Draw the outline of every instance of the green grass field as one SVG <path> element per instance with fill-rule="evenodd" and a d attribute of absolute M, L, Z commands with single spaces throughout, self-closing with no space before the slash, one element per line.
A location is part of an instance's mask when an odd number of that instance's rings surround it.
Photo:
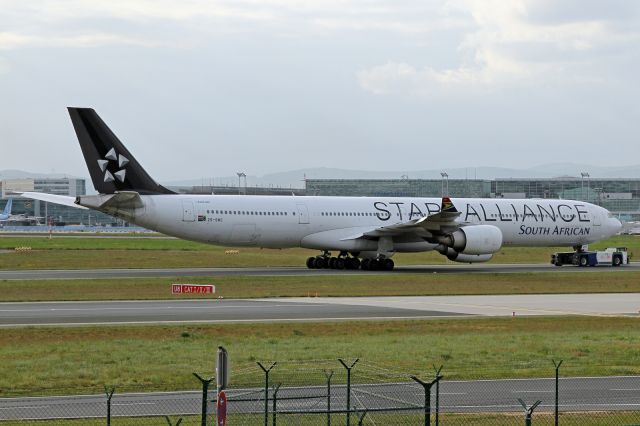
<path fill-rule="evenodd" d="M 196 298 L 214 298 L 220 296 L 229 298 L 297 297 L 318 296 L 326 297 L 373 296 L 525 294 L 640 292 L 640 272 L 604 269 L 598 273 L 562 272 L 534 273 L 470 273 L 440 274 L 428 273 L 422 274 L 360 275 L 356 273 L 351 275 L 303 276 L 237 276 L 150 278 L 49 280 L 0 280 L 0 302 L 72 300 L 128 300 Z M 216 295 L 171 295 L 171 283 L 186 283 L 215 284 Z"/>
<path fill-rule="evenodd" d="M 356 380 L 390 381 L 405 378 L 407 374 L 431 375 L 433 364 L 445 366 L 444 373 L 448 379 L 468 378 L 549 377 L 553 371 L 551 359 L 564 359 L 563 376 L 640 374 L 640 329 L 637 318 L 550 317 L 523 318 L 485 318 L 419 321 L 362 321 L 315 323 L 152 326 L 71 327 L 49 328 L 45 327 L 7 328 L 0 333 L 0 397 L 21 394 L 61 394 L 77 392 L 99 392 L 104 384 L 114 385 L 121 391 L 195 389 L 197 384 L 191 372 L 212 373 L 217 345 L 224 345 L 230 353 L 233 386 L 257 386 L 262 381 L 254 361 L 282 361 L 272 375 L 285 383 L 294 382 L 293 371 L 306 382 L 323 381 L 320 370 L 311 374 L 290 361 L 331 360 L 336 369 L 340 368 L 335 358 L 363 358 L 358 368 L 368 374 L 359 378 L 354 370 Z M 373 369 L 366 364 L 384 367 Z"/>
<path fill-rule="evenodd" d="M 316 251 L 301 249 L 276 250 L 253 248 L 241 248 L 239 254 L 230 255 L 224 253 L 228 248 L 195 243 L 177 239 L 136 237 L 126 238 L 74 238 L 55 235 L 51 240 L 45 236 L 27 237 L 3 236 L 0 240 L 0 269 L 31 269 L 100 268 L 207 267 L 258 267 L 281 266 L 303 266 L 307 257 L 318 254 Z M 551 252 L 568 250 L 565 248 L 552 248 L 506 247 L 494 256 L 493 263 L 548 263 Z M 394 259 L 398 265 L 412 265 L 452 263 L 438 253 L 397 254 Z M 632 256 L 636 253 L 640 254 L 640 236 L 619 236 L 591 246 L 594 248 L 602 248 L 610 246 L 625 246 L 629 248 Z M 31 247 L 32 251 L 23 253 L 12 251 L 17 247 Z"/>

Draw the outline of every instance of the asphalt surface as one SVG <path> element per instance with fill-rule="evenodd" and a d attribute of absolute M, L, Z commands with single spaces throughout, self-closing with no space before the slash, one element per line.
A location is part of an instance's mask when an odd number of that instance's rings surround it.
<path fill-rule="evenodd" d="M 285 302 L 281 299 L 265 300 L 248 300 L 213 299 L 209 300 L 179 301 L 128 301 L 0 303 L 0 326 L 51 325 L 113 324 L 158 323 L 210 322 L 215 323 L 238 322 L 289 321 L 301 320 L 310 321 L 376 318 L 384 319 L 440 317 L 451 315 L 461 315 L 443 311 L 416 310 L 381 306 L 351 305 L 327 303 Z"/>
<path fill-rule="evenodd" d="M 440 411 L 446 413 L 508 412 L 519 413 L 523 410 L 516 399 L 521 398 L 530 405 L 537 400 L 542 401 L 536 412 L 553 411 L 555 399 L 555 380 L 544 379 L 456 381 L 442 381 L 440 388 Z M 636 376 L 627 377 L 563 378 L 559 381 L 560 410 L 573 412 L 594 411 L 638 411 L 640 407 L 640 377 Z M 106 416 L 106 395 L 80 395 L 75 396 L 0 398 L 0 420 L 22 419 L 85 418 Z M 115 394 L 112 400 L 112 416 L 198 415 L 201 408 L 201 391 L 174 392 Z M 424 392 L 422 387 L 413 382 L 381 384 L 356 384 L 352 386 L 352 407 L 360 410 L 367 409 L 371 412 L 378 410 L 402 409 L 420 413 L 424 403 Z M 320 413 L 326 409 L 327 396 L 325 386 L 291 388 L 285 385 L 278 392 L 278 412 Z M 264 392 L 259 388 L 227 390 L 229 418 L 238 413 L 260 413 L 263 409 Z M 345 410 L 346 390 L 345 385 L 333 385 L 332 389 L 331 410 Z M 432 394 L 432 405 L 435 405 L 435 390 Z M 210 402 L 208 411 L 212 412 L 214 404 Z M 213 400 L 216 396 L 211 392 L 208 399 Z"/>
<path fill-rule="evenodd" d="M 0 326 L 119 324 L 147 324 L 196 322 L 205 323 L 297 321 L 421 319 L 471 315 L 483 316 L 580 315 L 625 316 L 637 316 L 640 311 L 640 293 L 613 293 L 608 294 L 499 295 L 487 296 L 404 296 L 400 297 L 292 298 L 239 300 L 228 299 L 190 300 L 60 302 L 36 302 L 0 303 Z"/>
<path fill-rule="evenodd" d="M 0 280 L 53 279 L 129 278 L 154 277 L 201 276 L 301 276 L 336 275 L 370 275 L 416 273 L 517 273 L 540 272 L 567 272 L 592 273 L 600 271 L 640 271 L 640 262 L 633 262 L 618 268 L 603 266 L 582 268 L 571 266 L 556 267 L 550 264 L 476 264 L 472 265 L 462 264 L 403 266 L 397 267 L 393 272 L 333 270 L 328 269 L 316 270 L 311 270 L 304 267 L 273 267 L 251 268 L 182 268 L 164 269 L 160 268 L 148 269 L 115 269 L 51 270 L 0 270 Z"/>

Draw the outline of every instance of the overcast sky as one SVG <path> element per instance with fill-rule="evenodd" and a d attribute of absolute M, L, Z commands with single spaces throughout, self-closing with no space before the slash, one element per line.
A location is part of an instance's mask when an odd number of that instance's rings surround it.
<path fill-rule="evenodd" d="M 0 168 L 88 175 L 65 107 L 93 106 L 153 177 L 161 181 L 229 175 L 241 170 L 253 175 L 318 166 L 372 170 L 410 170 L 486 166 L 522 168 L 546 163 L 569 162 L 611 166 L 640 164 L 638 128 L 640 121 L 640 2 L 628 0 L 426 0 L 360 1 L 250 0 L 208 1 L 186 0 L 0 0 Z"/>

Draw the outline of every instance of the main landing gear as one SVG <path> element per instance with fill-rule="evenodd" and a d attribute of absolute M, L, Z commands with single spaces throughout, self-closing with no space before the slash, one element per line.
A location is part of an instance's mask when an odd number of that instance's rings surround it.
<path fill-rule="evenodd" d="M 314 257 L 309 257 L 306 262 L 306 266 L 310 269 L 322 269 L 353 270 L 360 269 L 370 271 L 390 271 L 394 269 L 394 263 L 392 259 L 383 257 L 376 259 L 365 258 L 361 260 L 356 256 L 351 256 L 346 252 L 342 252 L 336 257 L 332 257 L 330 252 L 324 251 L 321 255 Z"/>

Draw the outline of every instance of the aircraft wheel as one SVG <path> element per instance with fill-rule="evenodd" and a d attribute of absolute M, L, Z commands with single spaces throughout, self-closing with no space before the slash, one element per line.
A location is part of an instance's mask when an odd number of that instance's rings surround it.
<path fill-rule="evenodd" d="M 327 265 L 327 261 L 322 257 L 316 257 L 315 260 L 315 268 L 318 269 L 322 269 L 329 265 Z"/>
<path fill-rule="evenodd" d="M 315 260 L 317 260 L 313 257 L 309 257 L 306 262 L 306 264 L 307 268 L 312 269 L 316 268 L 315 267 Z"/>
<path fill-rule="evenodd" d="M 382 268 L 386 271 L 392 271 L 394 268 L 394 263 L 392 259 L 384 259 L 381 263 Z"/>
<path fill-rule="evenodd" d="M 354 257 L 355 258 L 351 258 L 349 263 L 352 267 L 350 268 L 356 270 L 360 268 L 361 263 L 359 259 Z"/>
<path fill-rule="evenodd" d="M 361 261 L 361 269 L 364 270 L 370 270 L 371 259 L 366 258 Z"/>
<path fill-rule="evenodd" d="M 345 260 L 342 258 L 337 258 L 335 264 L 335 268 L 341 270 L 345 269 Z"/>
<path fill-rule="evenodd" d="M 331 257 L 328 262 L 328 265 L 330 269 L 336 269 L 336 264 L 337 258 L 335 257 Z"/>

